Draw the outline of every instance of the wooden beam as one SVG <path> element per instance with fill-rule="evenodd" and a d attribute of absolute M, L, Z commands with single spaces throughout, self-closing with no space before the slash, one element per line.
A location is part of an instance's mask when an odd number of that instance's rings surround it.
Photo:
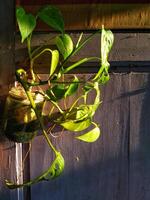
<path fill-rule="evenodd" d="M 14 72 L 15 68 L 14 61 L 14 37 L 15 19 L 14 14 L 15 4 L 14 0 L 4 0 L 6 1 L 1 1 L 0 8 L 0 111 L 1 115 L 0 118 L 0 122 L 1 128 L 2 128 L 3 111 L 5 99 L 8 93 L 9 88 L 12 83 L 13 83 L 14 79 Z M 16 153 L 15 145 L 14 143 L 7 140 L 3 135 L 2 129 L 1 129 L 0 130 L 0 199 L 7 200 L 18 200 L 18 198 L 17 191 L 7 189 L 6 185 L 5 184 L 5 179 L 9 179 L 14 180 L 15 174 L 16 174 L 15 157 L 15 151 Z"/>
<path fill-rule="evenodd" d="M 150 28 L 150 4 L 142 3 L 143 2 L 139 3 L 89 3 L 79 4 L 81 3 L 71 4 L 72 3 L 64 4 L 57 4 L 57 7 L 59 7 L 64 17 L 65 23 L 65 29 L 68 30 L 91 30 L 101 28 L 102 24 L 104 24 L 106 28 L 117 29 L 134 29 L 136 28 L 141 29 Z M 26 8 L 26 10 L 31 12 L 36 13 L 40 6 L 37 4 L 38 3 L 29 5 L 30 4 L 23 4 L 19 3 Z M 49 27 L 40 23 L 38 27 L 37 25 L 37 30 L 41 30 L 48 31 L 51 29 Z"/>

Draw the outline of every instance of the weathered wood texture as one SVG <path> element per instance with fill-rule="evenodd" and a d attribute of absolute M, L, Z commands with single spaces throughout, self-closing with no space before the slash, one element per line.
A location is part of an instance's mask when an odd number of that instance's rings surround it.
<path fill-rule="evenodd" d="M 31 199 L 34 200 L 36 199 L 41 200 L 43 199 L 48 200 L 48 199 L 55 200 L 59 199 L 64 200 L 77 200 L 75 199 L 84 200 L 89 200 L 87 199 L 97 200 L 101 199 L 106 200 L 128 200 L 128 159 L 129 123 L 129 96 L 125 96 L 124 98 L 120 98 L 121 95 L 128 93 L 129 84 L 128 81 L 129 75 L 123 74 L 124 75 L 117 74 L 119 75 L 112 75 L 110 83 L 102 89 L 102 99 L 104 102 L 101 107 L 97 112 L 95 119 L 100 125 L 101 129 L 101 138 L 96 143 L 90 144 L 83 143 L 75 139 L 73 134 L 69 132 L 64 132 L 61 137 L 55 139 L 51 137 L 58 150 L 62 152 L 66 161 L 66 165 L 64 173 L 61 177 L 51 182 L 45 182 L 34 185 L 31 189 Z M 31 162 L 30 167 L 30 173 L 32 178 L 39 174 L 50 165 L 51 160 L 53 157 L 47 145 L 42 136 L 37 136 L 32 144 L 32 150 L 30 156 Z M 72 103 L 73 99 L 66 102 L 68 103 Z M 91 101 L 93 100 L 93 96 L 91 93 Z"/>
<path fill-rule="evenodd" d="M 138 70 L 144 71 L 149 69 L 149 62 L 150 58 L 149 54 L 150 50 L 150 33 L 136 33 L 123 32 L 125 33 L 119 32 L 121 33 L 114 33 L 115 41 L 109 57 L 110 63 L 113 70 L 121 69 L 125 71 L 130 69 L 135 71 Z M 96 35 L 83 49 L 72 58 L 71 62 L 74 62 L 82 58 L 87 57 L 96 56 L 100 57 L 100 35 Z M 24 67 L 28 67 L 27 56 L 26 44 L 19 44 L 20 38 L 19 35 L 16 39 L 16 53 L 15 60 L 16 66 Z M 41 45 L 48 44 L 52 46 L 49 48 L 56 48 L 54 45 L 55 41 L 50 39 L 55 35 L 51 33 L 49 34 L 37 34 L 33 37 L 32 44 L 33 48 Z M 41 56 L 36 62 L 35 66 L 35 70 L 40 73 L 49 73 L 49 67 L 50 57 L 48 53 L 43 57 Z M 85 64 L 82 70 L 80 66 L 80 72 L 86 71 L 93 72 L 97 71 L 98 64 L 96 60 L 96 62 Z M 75 45 L 79 37 L 79 33 L 70 33 Z M 85 33 L 84 38 L 88 37 L 91 33 Z M 90 69 L 89 66 L 93 66 Z"/>
<path fill-rule="evenodd" d="M 1 1 L 0 10 L 0 114 L 1 112 L 0 120 L 1 128 L 2 126 L 2 121 L 1 121 L 3 114 L 4 102 L 6 95 L 7 95 L 10 84 L 12 84 L 13 80 L 14 68 L 15 70 L 14 63 L 14 10 L 14 1 L 12 0 L 6 0 L 2 2 Z M 5 179 L 14 179 L 15 171 L 15 144 L 11 142 L 10 142 L 2 137 L 3 133 L 0 129 L 0 200 L 17 200 L 17 192 L 15 191 L 10 191 L 10 190 L 6 188 L 5 183 L 4 184 Z"/>
<path fill-rule="evenodd" d="M 118 1 L 113 3 L 109 2 L 95 2 L 87 3 L 89 2 L 80 3 L 76 3 L 72 4 L 71 0 L 70 2 L 65 4 L 65 2 L 59 3 L 57 5 L 60 9 L 61 10 L 65 20 L 65 26 L 66 30 L 87 30 L 96 29 L 100 28 L 103 24 L 108 28 L 120 29 L 121 28 L 150 28 L 150 24 L 149 20 L 150 16 L 150 6 L 147 1 L 147 4 L 144 4 L 144 1 L 139 2 L 139 4 L 136 3 L 139 1 L 135 2 L 130 2 L 126 1 L 122 2 L 118 2 Z M 31 3 L 21 2 L 21 1 L 17 4 L 24 5 L 27 10 L 31 12 L 36 13 L 40 6 L 38 5 L 41 3 Z M 48 26 L 46 26 L 41 23 L 40 24 L 37 28 L 37 30 L 44 30 L 48 31 L 49 30 Z M 42 4 L 46 4 L 48 3 L 42 0 Z M 48 2 L 50 4 L 55 4 L 55 2 L 50 1 L 52 2 Z"/>
<path fill-rule="evenodd" d="M 150 141 L 149 130 L 149 119 L 150 77 L 150 73 L 131 73 L 129 74 L 115 74 L 111 75 L 111 80 L 102 90 L 102 94 L 101 94 L 103 102 L 94 119 L 100 124 L 101 130 L 101 137 L 96 143 L 90 144 L 86 144 L 76 140 L 75 139 L 73 134 L 69 132 L 64 132 L 60 137 L 56 139 L 50 136 L 57 147 L 57 149 L 61 151 L 65 158 L 66 162 L 65 170 L 63 175 L 57 179 L 50 182 L 45 182 L 34 185 L 31 189 L 31 199 L 46 200 L 50 199 L 55 200 L 59 199 L 64 200 L 77 200 L 89 200 L 87 199 L 97 200 L 101 199 L 106 200 L 110 199 L 111 200 L 149 200 L 150 196 L 150 174 L 149 170 L 150 166 L 150 161 L 149 156 L 150 150 L 149 145 Z M 45 141 L 41 135 L 35 138 L 32 144 L 32 149 L 30 155 L 30 174 L 32 178 L 41 173 L 41 171 L 47 168 L 54 158 Z M 71 98 L 68 103 L 72 102 Z M 86 75 L 81 75 L 85 77 Z"/>
<path fill-rule="evenodd" d="M 138 199 L 139 200 L 149 200 L 150 198 L 150 160 L 149 156 L 150 152 L 150 120 L 149 122 L 150 116 L 150 107 L 149 103 L 150 99 L 150 74 L 138 74 L 130 76 L 132 77 L 132 78 L 130 82 L 130 92 L 129 90 L 130 98 L 130 182 L 129 180 L 130 188 L 130 200 Z"/>

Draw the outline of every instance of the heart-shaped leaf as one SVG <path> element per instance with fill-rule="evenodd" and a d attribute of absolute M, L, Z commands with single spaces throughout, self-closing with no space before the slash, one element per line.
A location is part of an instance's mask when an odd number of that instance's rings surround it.
<path fill-rule="evenodd" d="M 63 18 L 61 14 L 59 9 L 53 6 L 49 5 L 48 6 L 44 6 L 44 7 L 40 9 L 37 15 L 38 17 L 48 25 L 56 30 L 61 32 L 62 34 L 64 31 L 64 23 Z"/>
<path fill-rule="evenodd" d="M 56 43 L 57 47 L 62 55 L 65 60 L 69 55 L 70 55 L 73 50 L 73 43 L 71 38 L 68 34 L 64 34 L 56 37 Z"/>
<path fill-rule="evenodd" d="M 43 174 L 28 182 L 26 182 L 22 184 L 18 184 L 12 183 L 13 182 L 7 180 L 5 181 L 7 186 L 9 189 L 13 189 L 20 188 L 26 186 L 31 186 L 31 185 L 39 182 L 45 180 L 51 180 L 59 176 L 63 172 L 65 163 L 64 160 L 64 159 L 60 152 L 57 152 L 56 155 L 56 157 L 52 164 L 48 169 L 48 170 L 43 173 Z"/>
<path fill-rule="evenodd" d="M 21 35 L 22 39 L 22 41 L 23 43 L 25 39 L 28 38 L 28 37 L 33 31 L 36 25 L 36 18 L 31 14 L 27 14 L 23 8 L 22 7 L 18 7 L 16 10 L 16 13 L 17 21 Z"/>
<path fill-rule="evenodd" d="M 99 127 L 95 127 L 95 128 L 88 132 L 82 135 L 76 137 L 76 139 L 83 140 L 81 141 L 88 142 L 89 143 L 94 142 L 98 139 L 100 135 L 100 131 Z"/>

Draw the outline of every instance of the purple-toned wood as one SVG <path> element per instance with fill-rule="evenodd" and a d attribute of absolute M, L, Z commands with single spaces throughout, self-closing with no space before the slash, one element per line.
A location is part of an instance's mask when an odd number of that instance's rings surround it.
<path fill-rule="evenodd" d="M 7 140 L 3 135 L 4 134 L 2 129 L 3 125 L 2 123 L 3 119 L 3 115 L 4 105 L 5 99 L 8 93 L 9 88 L 10 84 L 12 84 L 14 80 L 14 68 L 15 70 L 14 61 L 14 27 L 15 29 L 14 23 L 15 25 L 14 18 L 14 10 L 15 2 L 12 0 L 6 0 L 2 2 L 1 1 L 0 10 L 0 129 L 0 182 L 0 199 L 3 200 L 18 200 L 18 198 L 17 191 L 13 191 L 8 189 L 5 184 L 5 179 L 14 179 L 16 174 L 15 165 L 15 144 Z"/>

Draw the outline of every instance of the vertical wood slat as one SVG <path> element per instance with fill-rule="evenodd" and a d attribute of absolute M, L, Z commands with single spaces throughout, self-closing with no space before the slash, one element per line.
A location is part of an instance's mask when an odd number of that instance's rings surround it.
<path fill-rule="evenodd" d="M 150 198 L 150 74 L 148 73 L 144 73 L 142 74 L 133 74 L 132 77 L 130 89 L 132 94 L 134 93 L 135 94 L 130 97 L 130 115 L 131 113 L 130 132 L 130 196 L 129 200 L 149 200 Z"/>
<path fill-rule="evenodd" d="M 128 81 L 129 75 L 112 75 L 111 81 L 106 87 L 102 89 L 102 95 L 103 103 L 101 108 L 97 112 L 95 120 L 100 123 L 101 131 L 101 138 L 96 143 L 90 144 L 83 143 L 74 139 L 73 136 L 70 132 L 65 132 L 62 137 L 58 138 L 58 141 L 54 139 L 53 140 L 57 147 L 65 157 L 66 163 L 64 174 L 60 177 L 58 179 L 47 182 L 40 183 L 31 187 L 31 199 L 46 200 L 50 199 L 55 200 L 61 199 L 62 200 L 89 200 L 87 199 L 97 200 L 101 199 L 106 200 L 128 200 L 128 151 L 129 129 L 129 97 L 122 95 L 128 91 Z M 52 156 L 46 143 L 42 136 L 37 136 L 33 142 L 32 146 L 32 150 L 30 155 L 31 163 L 30 173 L 32 178 L 37 175 L 38 175 L 48 167 L 52 158 Z"/>
<path fill-rule="evenodd" d="M 0 114 L 1 112 L 0 120 L 0 124 L 2 127 L 2 115 L 4 107 L 4 104 L 5 98 L 8 92 L 9 87 L 12 83 L 14 79 L 14 68 L 15 70 L 14 63 L 14 23 L 15 25 L 14 18 L 14 10 L 15 4 L 14 0 L 6 0 L 2 2 L 1 1 L 0 10 Z M 9 141 L 2 137 L 3 132 L 1 130 L 0 133 L 0 200 L 17 200 L 17 195 L 16 191 L 12 191 L 6 188 L 5 183 L 4 184 L 5 179 L 13 179 L 15 175 L 15 144 Z"/>

